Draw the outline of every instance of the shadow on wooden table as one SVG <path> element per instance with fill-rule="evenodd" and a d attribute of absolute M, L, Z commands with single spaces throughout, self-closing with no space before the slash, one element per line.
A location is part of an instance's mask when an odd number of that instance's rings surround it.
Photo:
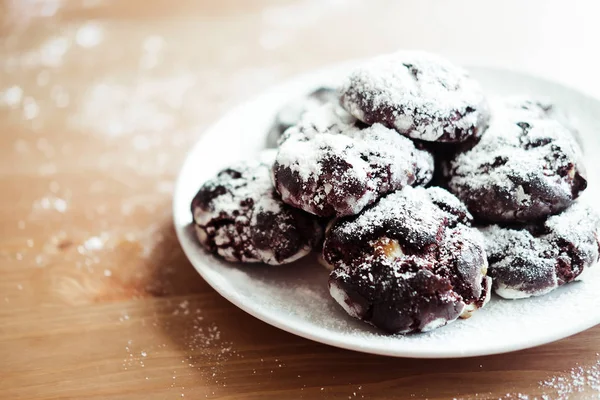
<path fill-rule="evenodd" d="M 161 233 L 164 239 L 154 250 L 151 256 L 155 267 L 148 283 L 148 291 L 163 300 L 157 310 L 157 326 L 177 350 L 173 363 L 181 372 L 177 382 L 185 388 L 185 397 L 228 397 L 240 399 L 325 398 L 388 398 L 393 395 L 409 398 L 516 398 L 515 390 L 533 397 L 550 392 L 539 382 L 550 378 L 547 371 L 566 371 L 574 367 L 577 360 L 562 356 L 571 352 L 574 347 L 581 346 L 594 334 L 594 330 L 560 342 L 529 350 L 504 355 L 450 360 L 423 360 L 382 357 L 344 350 L 316 343 L 282 331 L 252 317 L 225 300 L 206 284 L 189 262 L 178 244 L 171 222 L 164 225 Z M 530 382 L 529 387 L 520 384 L 517 389 L 512 381 Z M 579 360 L 583 364 L 589 360 Z"/>

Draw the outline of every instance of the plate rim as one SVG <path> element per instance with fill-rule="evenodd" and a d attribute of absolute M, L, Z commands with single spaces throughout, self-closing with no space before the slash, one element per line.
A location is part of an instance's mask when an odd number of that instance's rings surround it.
<path fill-rule="evenodd" d="M 551 334 L 538 337 L 534 340 L 518 342 L 503 346 L 492 347 L 487 349 L 478 347 L 470 349 L 429 351 L 418 346 L 416 351 L 403 349 L 397 350 L 392 347 L 386 348 L 363 346 L 340 340 L 322 333 L 328 332 L 326 328 L 312 326 L 308 329 L 303 328 L 301 323 L 294 321 L 283 322 L 268 312 L 253 307 L 217 282 L 203 269 L 201 264 L 193 261 L 196 256 L 193 252 L 201 249 L 199 245 L 191 243 L 186 233 L 186 224 L 179 223 L 178 214 L 179 205 L 181 201 L 184 172 L 199 149 L 210 136 L 209 133 L 217 129 L 220 123 L 249 105 L 287 86 L 291 86 L 312 76 L 323 74 L 327 71 L 355 65 L 363 59 L 354 59 L 324 66 L 292 76 L 276 84 L 231 108 L 226 112 L 218 116 L 213 122 L 203 129 L 204 133 L 190 149 L 180 167 L 174 188 L 172 204 L 173 222 L 177 238 L 188 260 L 208 285 L 221 296 L 246 313 L 274 327 L 309 340 L 339 348 L 370 354 L 395 357 L 431 359 L 442 359 L 475 357 L 507 353 L 540 346 L 564 339 L 592 328 L 600 323 L 600 313 L 595 321 L 591 319 L 585 323 L 568 325 L 564 328 L 553 330 Z M 600 105 L 600 99 L 573 86 L 543 77 L 539 77 L 518 69 L 471 63 L 465 66 L 466 70 L 473 69 L 485 70 L 489 72 L 510 73 L 565 89 Z"/>

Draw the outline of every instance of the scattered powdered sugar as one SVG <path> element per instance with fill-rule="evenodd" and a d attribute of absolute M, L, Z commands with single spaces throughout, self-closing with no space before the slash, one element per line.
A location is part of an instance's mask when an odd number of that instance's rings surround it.
<path fill-rule="evenodd" d="M 40 108 L 35 99 L 29 97 L 25 97 L 23 101 L 23 117 L 27 120 L 32 120 L 38 116 L 40 109 Z"/>
<path fill-rule="evenodd" d="M 18 86 L 12 86 L 0 92 L 0 104 L 13 108 L 18 107 L 20 104 L 23 97 L 23 89 Z"/>
<path fill-rule="evenodd" d="M 60 37 L 51 38 L 42 45 L 38 53 L 30 53 L 35 61 L 35 56 L 39 54 L 39 63 L 44 66 L 56 68 L 61 66 L 63 63 L 63 58 L 70 48 L 71 42 L 68 37 L 58 36 Z"/>
<path fill-rule="evenodd" d="M 42 198 L 34 203 L 33 207 L 34 211 L 39 210 L 52 210 L 56 211 L 60 213 L 65 213 L 68 208 L 68 204 L 66 200 L 58 197 L 52 196 L 48 196 Z"/>
<path fill-rule="evenodd" d="M 40 68 L 47 68 L 53 71 L 57 70 L 64 65 L 65 57 L 71 49 L 73 40 L 73 36 L 69 30 L 67 35 L 59 35 L 49 37 L 32 49 L 14 54 L 10 54 L 1 60 L 0 66 L 4 67 L 4 71 L 13 72 L 24 70 L 36 70 Z"/>
<path fill-rule="evenodd" d="M 587 365 L 580 365 L 579 363 L 570 369 L 547 378 L 538 383 L 538 390 L 535 396 L 523 393 L 508 393 L 498 399 L 501 400 L 507 400 L 511 399 L 524 400 L 567 400 L 575 398 L 596 399 L 600 398 L 600 354 L 596 353 L 597 360 Z M 541 394 L 538 393 L 541 389 Z"/>
<path fill-rule="evenodd" d="M 104 247 L 104 243 L 102 239 L 101 238 L 97 236 L 93 236 L 86 240 L 83 245 L 88 251 L 94 251 L 102 249 Z"/>
<path fill-rule="evenodd" d="M 549 392 L 545 395 L 547 399 L 560 400 L 567 400 L 577 393 L 584 393 L 591 395 L 595 398 L 600 398 L 600 357 L 595 363 L 590 366 L 576 366 L 566 373 L 549 378 L 539 383 L 540 387 Z"/>
<path fill-rule="evenodd" d="M 80 46 L 84 48 L 89 48 L 94 47 L 100 44 L 103 40 L 104 32 L 102 26 L 96 23 L 92 22 L 87 22 L 77 30 L 75 37 L 75 42 Z"/>
<path fill-rule="evenodd" d="M 481 120 L 487 119 L 487 106 L 482 90 L 478 83 L 469 77 L 467 71 L 435 55 L 422 52 L 404 51 L 377 57 L 354 69 L 341 87 L 342 103 L 349 112 L 361 120 L 368 123 L 380 122 L 408 136 L 418 139 L 430 141 L 442 140 L 461 141 L 476 133 L 481 134 Z M 462 137 L 454 137 L 455 130 L 463 130 Z"/>
<path fill-rule="evenodd" d="M 104 82 L 94 84 L 88 91 L 82 102 L 80 113 L 74 117 L 73 123 L 80 128 L 111 137 L 116 137 L 141 132 L 164 132 L 174 128 L 177 120 L 176 114 L 172 111 L 181 106 L 184 96 L 196 83 L 196 77 L 191 74 L 180 74 L 180 75 L 163 79 L 150 80 L 141 78 L 132 85 L 123 85 Z"/>
<path fill-rule="evenodd" d="M 232 342 L 225 340 L 219 327 L 215 322 L 208 321 L 204 314 L 202 309 L 196 307 L 189 301 L 185 300 L 177 304 L 166 302 L 167 306 L 173 312 L 145 319 L 144 324 L 148 321 L 154 327 L 165 332 L 174 339 L 177 345 L 173 346 L 169 343 L 145 340 L 143 344 L 133 339 L 127 339 L 124 343 L 125 356 L 122 361 L 122 369 L 126 371 L 146 371 L 145 381 L 157 380 L 165 382 L 164 356 L 173 357 L 173 354 L 180 354 L 179 364 L 166 371 L 167 377 L 167 388 L 177 390 L 177 397 L 185 397 L 187 384 L 192 376 L 194 379 L 201 378 L 204 384 L 213 386 L 213 390 L 217 387 L 227 387 L 227 376 L 222 373 L 223 366 L 234 357 L 244 357 L 235 350 Z M 123 311 L 118 320 L 126 333 L 128 325 L 135 325 L 134 317 Z"/>

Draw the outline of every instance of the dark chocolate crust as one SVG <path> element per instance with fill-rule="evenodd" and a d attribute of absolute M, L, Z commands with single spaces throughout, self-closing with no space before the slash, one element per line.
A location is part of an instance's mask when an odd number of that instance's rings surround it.
<path fill-rule="evenodd" d="M 592 267 L 600 258 L 600 218 L 596 212 L 578 201 L 564 211 L 541 222 L 524 226 L 505 227 L 494 225 L 481 229 L 485 237 L 489 263 L 489 274 L 493 279 L 493 286 L 496 293 L 505 298 L 520 298 L 543 295 L 578 278 L 586 268 Z"/>
<path fill-rule="evenodd" d="M 466 204 L 477 220 L 493 222 L 526 222 L 538 220 L 567 209 L 587 186 L 586 173 L 582 161 L 582 153 L 571 132 L 562 124 L 544 114 L 540 116 L 526 108 L 509 107 L 505 105 L 498 108 L 488 130 L 478 143 L 468 151 L 459 154 L 451 161 L 447 172 L 449 189 Z"/>
<path fill-rule="evenodd" d="M 291 262 L 307 254 L 314 248 L 319 246 L 323 228 L 314 216 L 289 206 L 282 201 L 272 186 L 270 175 L 274 153 L 269 152 L 268 161 L 256 161 L 240 163 L 222 171 L 213 179 L 204 184 L 193 199 L 191 206 L 197 235 L 201 244 L 208 250 L 223 257 L 229 261 L 239 261 L 248 263 L 261 262 L 272 264 L 282 264 Z"/>
<path fill-rule="evenodd" d="M 410 140 L 379 124 L 366 127 L 358 126 L 353 118 L 340 108 L 330 104 L 306 114 L 300 124 L 285 132 L 273 169 L 275 186 L 285 203 L 322 217 L 343 216 L 356 214 L 385 194 L 410 185 L 423 185 L 430 181 L 433 174 L 433 158 L 429 152 L 417 149 Z"/>
<path fill-rule="evenodd" d="M 422 52 L 404 51 L 378 57 L 355 69 L 350 75 L 341 89 L 341 103 L 348 112 L 367 124 L 380 123 L 410 138 L 434 142 L 462 142 L 471 138 L 481 136 L 486 128 L 490 117 L 488 104 L 478 83 L 471 78 L 465 70 L 437 56 Z"/>
<path fill-rule="evenodd" d="M 324 260 L 334 266 L 329 282 L 331 295 L 352 315 L 391 333 L 404 333 L 429 330 L 446 324 L 461 316 L 468 317 L 470 313 L 483 306 L 488 299 L 490 281 L 486 276 L 487 262 L 482 238 L 475 229 L 470 227 L 471 216 L 457 198 L 441 188 L 407 188 L 388 195 L 359 215 L 338 220 L 327 232 L 323 252 Z"/>

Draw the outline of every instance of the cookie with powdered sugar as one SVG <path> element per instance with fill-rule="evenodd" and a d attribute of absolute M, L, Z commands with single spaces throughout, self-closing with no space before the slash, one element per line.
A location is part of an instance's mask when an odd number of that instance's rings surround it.
<path fill-rule="evenodd" d="M 479 142 L 469 150 L 459 154 L 453 158 L 447 172 L 449 189 L 466 204 L 471 213 L 480 220 L 494 222 L 524 222 L 537 220 L 562 211 L 570 205 L 587 186 L 586 172 L 582 160 L 582 152 L 568 128 L 539 110 L 535 112 L 511 105 L 504 104 L 495 108 L 495 112 L 489 128 Z"/>
<path fill-rule="evenodd" d="M 539 118 L 549 118 L 557 121 L 567 128 L 571 133 L 583 151 L 583 140 L 582 138 L 576 122 L 571 115 L 547 98 L 534 96 L 522 95 L 505 97 L 503 100 L 505 107 L 515 110 L 520 110 L 525 113 L 528 113 Z"/>
<path fill-rule="evenodd" d="M 424 185 L 431 179 L 433 172 L 433 157 L 429 152 L 417 149 L 412 141 L 381 125 L 359 126 L 354 118 L 334 104 L 328 104 L 312 112 L 305 114 L 300 123 L 284 132 L 273 169 L 275 186 L 285 203 L 322 217 L 354 215 L 385 194 L 410 185 Z"/>
<path fill-rule="evenodd" d="M 295 99 L 284 105 L 278 112 L 275 118 L 274 124 L 269 132 L 267 139 L 267 147 L 273 148 L 277 147 L 283 132 L 289 128 L 299 123 L 302 116 L 307 112 L 314 110 L 327 103 L 339 103 L 339 96 L 337 90 L 329 87 L 320 87 L 307 94 Z"/>
<path fill-rule="evenodd" d="M 306 255 L 319 246 L 322 235 L 322 228 L 315 217 L 298 209 L 293 208 L 282 202 L 272 185 L 270 174 L 275 154 L 274 151 L 265 151 L 259 160 L 241 162 L 218 173 L 216 177 L 203 184 L 193 200 L 191 206 L 196 233 L 202 246 L 211 252 L 219 255 L 229 261 L 238 261 L 248 263 L 284 264 L 292 262 Z"/>
<path fill-rule="evenodd" d="M 402 51 L 391 54 L 377 57 L 365 63 L 352 71 L 341 88 L 341 103 L 346 110 L 360 120 L 368 124 L 380 123 L 410 138 L 435 142 L 462 142 L 470 138 L 479 137 L 486 129 L 489 118 L 489 108 L 480 85 L 470 77 L 467 71 L 438 56 L 423 52 L 411 51 Z"/>
<path fill-rule="evenodd" d="M 333 267 L 329 281 L 330 293 L 348 314 L 390 333 L 405 333 L 432 330 L 462 317 L 467 318 L 489 300 L 491 281 L 486 275 L 487 261 L 483 239 L 477 230 L 471 227 L 471 216 L 463 204 L 453 195 L 441 188 L 407 188 L 388 195 L 358 215 L 337 220 L 327 231 L 323 251 L 323 259 Z"/>
<path fill-rule="evenodd" d="M 586 205 L 577 202 L 561 213 L 550 217 L 542 223 L 520 227 L 503 227 L 495 225 L 480 229 L 484 236 L 489 260 L 489 274 L 493 279 L 493 290 L 501 297 L 513 299 L 544 295 L 560 286 L 578 279 L 585 270 L 598 262 L 600 255 L 600 216 Z"/>

